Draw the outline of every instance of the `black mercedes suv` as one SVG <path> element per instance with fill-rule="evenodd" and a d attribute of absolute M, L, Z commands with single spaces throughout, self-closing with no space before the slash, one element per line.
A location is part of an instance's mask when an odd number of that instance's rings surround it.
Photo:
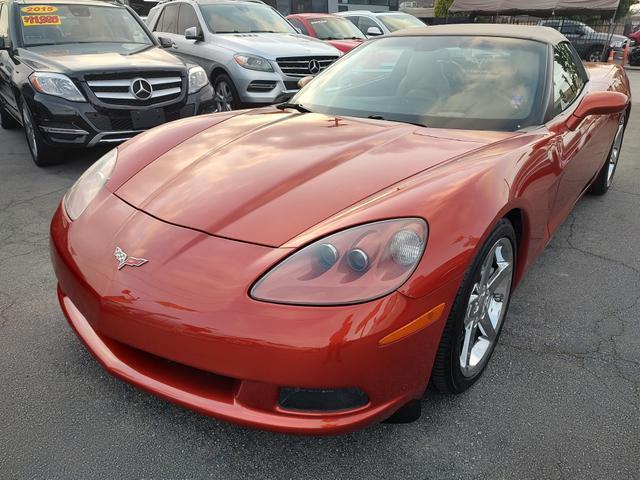
<path fill-rule="evenodd" d="M 169 121 L 212 111 L 213 107 L 212 89 L 203 68 L 187 64 L 165 50 L 130 8 L 119 4 L 88 0 L 35 1 L 31 0 L 0 0 L 0 118 L 3 129 L 23 126 L 33 159 L 39 167 L 60 161 L 64 149 L 122 142 L 145 130 Z"/>

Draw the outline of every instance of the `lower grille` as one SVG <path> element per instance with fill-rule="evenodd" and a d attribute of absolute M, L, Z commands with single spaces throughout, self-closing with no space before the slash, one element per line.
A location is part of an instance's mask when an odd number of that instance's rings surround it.
<path fill-rule="evenodd" d="M 315 57 L 289 57 L 277 58 L 276 61 L 279 67 L 284 74 L 290 76 L 300 77 L 318 74 L 329 66 L 339 58 L 336 56 L 319 56 Z"/>
<path fill-rule="evenodd" d="M 265 81 L 257 80 L 251 82 L 248 87 L 246 91 L 253 92 L 267 92 L 273 90 L 276 86 L 276 81 Z"/>
<path fill-rule="evenodd" d="M 179 72 L 146 72 L 142 74 L 92 75 L 86 77 L 86 83 L 88 88 L 101 102 L 114 105 L 135 106 L 143 106 L 166 102 L 177 99 L 183 95 L 185 81 Z"/>

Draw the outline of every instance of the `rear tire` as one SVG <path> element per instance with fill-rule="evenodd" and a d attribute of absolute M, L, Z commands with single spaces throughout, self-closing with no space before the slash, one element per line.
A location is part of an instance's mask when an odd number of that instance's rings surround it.
<path fill-rule="evenodd" d="M 604 61 L 603 56 L 602 50 L 603 50 L 602 46 L 595 46 L 591 48 L 586 52 L 585 56 L 585 60 L 589 62 L 600 62 Z"/>
<path fill-rule="evenodd" d="M 42 167 L 48 166 L 60 163 L 61 159 L 61 150 L 46 144 L 30 110 L 26 102 L 22 101 L 20 107 L 25 135 L 32 159 L 37 166 Z"/>
<path fill-rule="evenodd" d="M 509 307 L 516 255 L 516 238 L 514 228 L 508 220 L 502 219 L 494 229 L 480 250 L 476 258 L 466 273 L 453 305 L 442 335 L 432 372 L 431 381 L 436 390 L 442 393 L 462 393 L 474 384 L 483 373 L 497 343 Z"/>
<path fill-rule="evenodd" d="M 6 110 L 4 106 L 0 103 L 0 126 L 4 129 L 15 129 L 20 126 L 19 122 L 10 114 Z"/>
<path fill-rule="evenodd" d="M 620 115 L 618 127 L 614 140 L 606 161 L 588 191 L 589 194 L 596 195 L 605 195 L 611 186 L 619 161 L 626 124 L 626 111 Z"/>

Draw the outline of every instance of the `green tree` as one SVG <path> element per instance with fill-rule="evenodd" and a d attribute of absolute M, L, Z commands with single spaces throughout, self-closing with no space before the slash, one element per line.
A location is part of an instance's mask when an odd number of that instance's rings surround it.
<path fill-rule="evenodd" d="M 434 13 L 436 17 L 444 17 L 448 16 L 448 9 L 452 4 L 454 0 L 435 0 L 434 5 Z"/>

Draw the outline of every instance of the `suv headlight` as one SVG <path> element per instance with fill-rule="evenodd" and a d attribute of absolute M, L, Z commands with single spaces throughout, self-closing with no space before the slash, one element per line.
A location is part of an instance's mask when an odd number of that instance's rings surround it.
<path fill-rule="evenodd" d="M 62 97 L 70 101 L 79 102 L 86 102 L 85 98 L 70 78 L 62 74 L 46 72 L 33 72 L 29 78 L 30 82 L 34 89 L 40 93 Z"/>
<path fill-rule="evenodd" d="M 251 298 L 269 302 L 299 305 L 342 305 L 366 302 L 386 295 L 397 289 L 408 280 L 421 259 L 426 245 L 428 230 L 426 222 L 419 218 L 401 218 L 371 223 L 347 229 L 323 238 L 299 250 L 272 268 L 255 283 L 250 292 Z"/>
<path fill-rule="evenodd" d="M 190 94 L 195 93 L 204 87 L 209 84 L 209 80 L 205 71 L 202 67 L 196 66 L 189 69 L 189 88 L 188 93 Z"/>
<path fill-rule="evenodd" d="M 244 54 L 235 54 L 234 57 L 235 61 L 241 66 L 248 69 L 253 70 L 269 72 L 273 72 L 273 68 L 269 61 L 262 57 Z"/>
<path fill-rule="evenodd" d="M 118 153 L 118 149 L 113 149 L 98 160 L 88 169 L 84 173 L 68 191 L 63 198 L 63 204 L 66 212 L 71 220 L 76 220 L 96 197 L 100 190 L 106 183 L 110 177 L 113 171 L 117 161 Z"/>
<path fill-rule="evenodd" d="M 613 48 L 621 48 L 623 47 L 625 42 L 623 41 L 613 41 L 610 46 Z"/>

